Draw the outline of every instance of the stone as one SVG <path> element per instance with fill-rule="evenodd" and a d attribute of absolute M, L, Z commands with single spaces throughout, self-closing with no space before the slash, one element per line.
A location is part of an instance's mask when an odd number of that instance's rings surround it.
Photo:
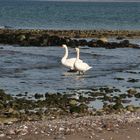
<path fill-rule="evenodd" d="M 120 36 L 116 37 L 117 40 L 122 40 L 126 37 Z"/>
<path fill-rule="evenodd" d="M 140 92 L 136 94 L 135 95 L 136 98 L 140 98 Z"/>
<path fill-rule="evenodd" d="M 133 95 L 137 94 L 137 90 L 135 89 L 130 89 L 126 91 L 129 93 L 127 94 Z"/>
<path fill-rule="evenodd" d="M 128 111 L 133 112 L 134 110 L 134 106 L 133 105 L 130 105 L 126 106 L 126 108 Z"/>
<path fill-rule="evenodd" d="M 70 105 L 77 105 L 78 103 L 75 99 L 71 99 L 69 102 Z"/>
<path fill-rule="evenodd" d="M 100 37 L 102 38 L 98 39 L 104 43 L 108 42 L 108 39 L 105 37 Z"/>
<path fill-rule="evenodd" d="M 130 79 L 126 82 L 130 82 L 134 83 L 139 81 L 139 79 Z"/>
<path fill-rule="evenodd" d="M 0 134 L 0 137 L 4 137 L 6 135 L 4 134 Z"/>

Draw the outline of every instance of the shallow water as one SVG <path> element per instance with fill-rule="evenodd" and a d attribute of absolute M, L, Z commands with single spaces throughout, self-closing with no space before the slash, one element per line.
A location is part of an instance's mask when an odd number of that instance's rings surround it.
<path fill-rule="evenodd" d="M 0 49 L 0 88 L 4 89 L 8 93 L 15 95 L 20 93 L 29 92 L 30 94 L 52 92 L 61 92 L 81 89 L 86 90 L 101 86 L 116 87 L 120 88 L 121 90 L 125 92 L 125 89 L 135 87 L 139 90 L 140 89 L 140 49 L 133 49 L 123 48 L 115 49 L 93 48 L 81 48 L 81 59 L 86 60 L 84 61 L 90 64 L 93 68 L 84 75 L 79 75 L 76 73 L 68 73 L 66 68 L 63 67 L 60 62 L 62 56 L 64 52 L 63 48 L 57 47 L 22 47 L 6 46 L 0 45 L 4 49 Z M 70 55 L 69 57 L 75 56 L 75 49 L 69 49 Z M 127 81 L 130 78 L 139 79 L 137 82 L 132 83 Z M 118 80 L 114 78 L 124 78 L 124 80 Z M 97 106 L 99 106 L 99 102 L 98 104 L 95 103 Z"/>

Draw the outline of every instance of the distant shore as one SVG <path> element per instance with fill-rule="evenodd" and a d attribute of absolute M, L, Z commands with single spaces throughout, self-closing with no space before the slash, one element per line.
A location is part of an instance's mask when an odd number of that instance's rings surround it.
<path fill-rule="evenodd" d="M 138 44 L 132 44 L 129 42 L 129 38 L 130 39 L 140 38 L 140 29 L 139 31 L 115 30 L 54 30 L 26 29 L 0 29 L 0 43 L 3 44 L 13 45 L 26 46 L 59 46 L 63 44 L 65 44 L 71 47 L 80 46 L 99 47 L 110 48 L 126 48 L 124 47 L 131 48 L 140 48 Z M 120 42 L 108 42 L 108 38 L 115 38 L 116 40 L 120 40 Z"/>
<path fill-rule="evenodd" d="M 45 34 L 54 35 L 62 37 L 66 36 L 64 37 L 77 38 L 96 38 L 96 37 L 98 38 L 103 36 L 106 37 L 116 37 L 118 36 L 131 38 L 135 37 L 140 38 L 140 30 L 102 30 L 104 29 L 98 30 L 54 30 L 56 29 L 52 30 L 38 29 L 0 29 L 0 35 L 3 34 L 7 33 L 12 34 L 26 33 L 39 34 Z"/>

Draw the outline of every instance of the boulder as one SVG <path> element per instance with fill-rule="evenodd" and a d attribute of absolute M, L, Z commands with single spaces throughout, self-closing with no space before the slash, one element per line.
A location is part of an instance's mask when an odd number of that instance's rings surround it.
<path fill-rule="evenodd" d="M 119 43 L 119 44 L 121 48 L 128 47 L 129 47 L 129 40 L 124 40 Z"/>
<path fill-rule="evenodd" d="M 107 43 L 108 41 L 106 37 L 101 37 L 99 40 L 104 43 Z"/>

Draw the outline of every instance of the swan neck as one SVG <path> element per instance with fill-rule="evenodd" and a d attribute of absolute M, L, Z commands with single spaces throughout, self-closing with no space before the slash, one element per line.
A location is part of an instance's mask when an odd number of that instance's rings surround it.
<path fill-rule="evenodd" d="M 77 51 L 77 60 L 78 60 L 80 56 L 79 51 L 78 49 Z"/>
<path fill-rule="evenodd" d="M 63 58 L 65 58 L 65 60 L 68 56 L 68 49 L 69 48 L 65 47 L 65 53 Z"/>

